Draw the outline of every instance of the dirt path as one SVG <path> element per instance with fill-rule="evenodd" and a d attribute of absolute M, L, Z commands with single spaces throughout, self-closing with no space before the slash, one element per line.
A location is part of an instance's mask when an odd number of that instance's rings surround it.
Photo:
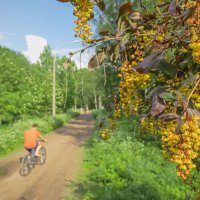
<path fill-rule="evenodd" d="M 82 115 L 77 118 L 67 125 L 59 129 L 55 132 L 47 137 L 48 142 L 44 144 L 47 152 L 47 160 L 45 164 L 41 166 L 37 166 L 33 169 L 29 175 L 25 177 L 21 177 L 19 174 L 19 169 L 20 165 L 18 161 L 19 157 L 25 155 L 26 151 L 25 150 L 15 155 L 0 161 L 0 164 L 5 163 L 5 165 L 9 163 L 10 167 L 7 175 L 0 179 L 0 200 L 61 200 L 63 196 L 67 195 L 66 190 L 67 180 L 73 180 L 74 175 L 76 174 L 79 168 L 80 164 L 82 160 L 82 151 L 81 146 L 91 135 L 94 123 L 92 118 L 90 114 L 86 115 Z"/>

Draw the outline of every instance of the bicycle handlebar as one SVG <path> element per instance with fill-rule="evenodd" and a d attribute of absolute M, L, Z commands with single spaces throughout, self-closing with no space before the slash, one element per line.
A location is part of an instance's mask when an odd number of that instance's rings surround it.
<path fill-rule="evenodd" d="M 40 142 L 47 142 L 47 140 L 46 140 L 45 140 L 40 139 L 36 141 Z"/>

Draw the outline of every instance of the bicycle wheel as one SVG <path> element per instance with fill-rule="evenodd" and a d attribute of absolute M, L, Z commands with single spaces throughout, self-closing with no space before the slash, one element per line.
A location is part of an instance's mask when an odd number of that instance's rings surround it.
<path fill-rule="evenodd" d="M 30 155 L 26 155 L 23 159 L 22 162 L 21 167 L 19 171 L 19 174 L 22 176 L 26 176 L 30 173 L 31 169 L 29 166 L 31 158 L 31 156 Z"/>
<path fill-rule="evenodd" d="M 42 165 L 46 162 L 46 151 L 44 147 L 41 147 L 39 150 L 39 155 L 41 155 L 37 157 L 37 164 Z"/>

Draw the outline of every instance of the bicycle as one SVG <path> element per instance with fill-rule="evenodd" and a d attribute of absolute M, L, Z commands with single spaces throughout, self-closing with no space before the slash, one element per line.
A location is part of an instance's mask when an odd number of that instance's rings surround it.
<path fill-rule="evenodd" d="M 46 151 L 44 147 L 44 146 L 41 145 L 41 141 L 38 141 L 38 156 L 35 156 L 35 151 L 33 148 L 32 151 L 23 157 L 21 161 L 21 166 L 19 172 L 20 175 L 23 176 L 27 176 L 35 166 L 36 164 L 39 165 L 43 165 L 46 161 Z"/>

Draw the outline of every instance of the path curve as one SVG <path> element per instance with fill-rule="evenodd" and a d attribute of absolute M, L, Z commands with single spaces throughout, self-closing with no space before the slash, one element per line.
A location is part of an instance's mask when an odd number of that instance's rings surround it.
<path fill-rule="evenodd" d="M 47 137 L 48 142 L 44 144 L 47 152 L 47 160 L 45 164 L 41 166 L 36 166 L 27 177 L 23 177 L 19 175 L 19 169 L 20 165 L 18 161 L 20 156 L 25 155 L 26 151 L 24 150 L 11 158 L 7 157 L 5 161 L 0 160 L 1 166 L 3 161 L 5 163 L 10 163 L 11 166 L 9 170 L 8 174 L 0 179 L 0 199 L 3 200 L 60 200 L 67 195 L 67 188 L 66 188 L 68 180 L 73 180 L 74 175 L 76 174 L 79 169 L 80 165 L 82 161 L 82 144 L 91 136 L 94 124 L 91 114 L 81 115 L 62 128 L 58 129 Z"/>

